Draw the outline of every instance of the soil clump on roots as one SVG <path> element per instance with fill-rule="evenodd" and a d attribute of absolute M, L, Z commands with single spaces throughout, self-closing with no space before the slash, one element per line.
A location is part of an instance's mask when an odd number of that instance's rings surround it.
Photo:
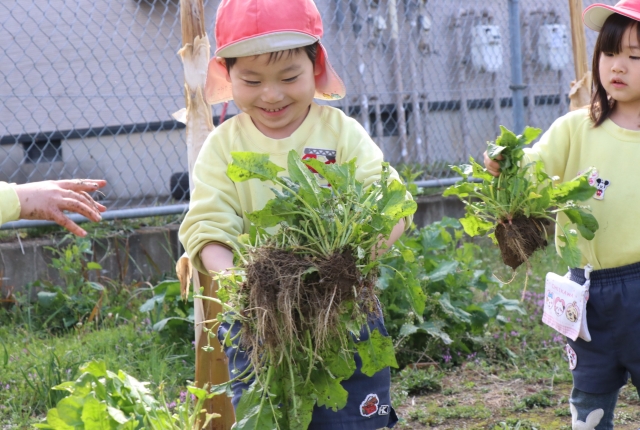
<path fill-rule="evenodd" d="M 518 217 L 511 220 L 511 222 L 505 221 L 498 224 L 495 230 L 495 235 L 498 242 L 502 257 L 504 263 L 514 269 L 518 267 L 528 259 L 537 249 L 545 247 L 547 244 L 545 226 L 549 222 L 536 218 Z"/>
<path fill-rule="evenodd" d="M 338 330 L 343 304 L 347 301 L 354 301 L 353 312 L 379 313 L 374 292 L 375 274 L 364 278 L 357 266 L 355 257 L 347 250 L 337 252 L 326 258 L 316 258 L 273 247 L 261 247 L 251 251 L 249 261 L 246 265 L 246 279 L 240 291 L 248 297 L 248 305 L 244 313 L 248 319 L 243 328 L 242 345 L 250 349 L 256 360 L 261 351 L 268 349 L 274 352 L 293 347 L 297 344 L 307 345 L 312 341 L 317 351 L 322 349 L 327 339 Z"/>

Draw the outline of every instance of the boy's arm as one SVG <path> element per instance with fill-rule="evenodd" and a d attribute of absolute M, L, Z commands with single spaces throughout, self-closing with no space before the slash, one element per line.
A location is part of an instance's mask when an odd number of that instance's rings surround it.
<path fill-rule="evenodd" d="M 379 242 L 377 247 L 375 249 L 376 255 L 372 256 L 375 258 L 378 258 L 388 251 L 398 238 L 402 235 L 406 228 L 404 219 L 401 219 L 396 225 L 393 229 L 388 239 L 383 239 Z"/>
<path fill-rule="evenodd" d="M 179 237 L 194 267 L 202 273 L 208 274 L 208 270 L 225 269 L 233 266 L 232 261 L 227 267 L 215 266 L 217 264 L 226 265 L 232 258 L 226 257 L 222 260 L 217 260 L 221 253 L 216 253 L 215 258 L 208 262 L 212 266 L 208 267 L 202 259 L 209 256 L 209 251 L 203 253 L 203 249 L 213 244 L 225 248 L 236 242 L 238 235 L 242 233 L 244 224 L 238 192 L 234 183 L 226 175 L 228 163 L 226 157 L 221 148 L 224 140 L 231 138 L 226 135 L 220 135 L 221 127 L 212 133 L 203 146 L 194 166 L 193 177 L 194 187 L 191 197 L 189 210 L 180 226 Z"/>
<path fill-rule="evenodd" d="M 227 247 L 218 243 L 212 243 L 205 246 L 200 253 L 200 258 L 204 267 L 210 272 L 223 272 L 233 267 L 233 252 Z"/>

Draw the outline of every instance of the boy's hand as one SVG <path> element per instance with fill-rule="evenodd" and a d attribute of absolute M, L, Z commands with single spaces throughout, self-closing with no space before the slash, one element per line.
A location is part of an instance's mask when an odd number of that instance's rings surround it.
<path fill-rule="evenodd" d="M 500 165 L 497 160 L 501 160 L 503 159 L 502 155 L 498 155 L 495 160 L 492 160 L 488 155 L 486 151 L 485 151 L 483 155 L 484 155 L 484 164 L 490 174 L 496 177 L 500 175 Z"/>
<path fill-rule="evenodd" d="M 78 213 L 95 222 L 100 221 L 101 217 L 100 213 L 105 211 L 106 207 L 94 201 L 88 192 L 93 192 L 106 185 L 106 180 L 89 180 L 73 179 L 75 180 L 46 181 L 24 184 L 15 186 L 15 190 L 18 196 L 21 205 L 20 218 L 25 219 L 33 219 L 53 221 L 79 236 L 84 237 L 87 233 L 63 213 L 64 210 Z"/>

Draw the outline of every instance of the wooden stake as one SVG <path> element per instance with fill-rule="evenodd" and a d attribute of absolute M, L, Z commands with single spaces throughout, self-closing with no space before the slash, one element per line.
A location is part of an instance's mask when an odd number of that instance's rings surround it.
<path fill-rule="evenodd" d="M 589 104 L 591 96 L 592 85 L 591 76 L 589 69 L 586 42 L 585 29 L 582 18 L 583 8 L 583 4 L 582 0 L 569 0 L 573 51 L 575 75 L 575 79 L 571 84 L 571 90 L 569 94 L 571 101 L 570 106 L 570 110 L 581 108 Z"/>
<path fill-rule="evenodd" d="M 569 4 L 571 21 L 572 40 L 573 48 L 574 64 L 576 80 L 580 80 L 589 70 L 586 43 L 586 39 L 584 26 L 582 18 L 583 8 L 583 0 L 569 0 Z"/>
<path fill-rule="evenodd" d="M 193 167 L 205 139 L 213 129 L 212 112 L 210 105 L 204 100 L 204 89 L 210 53 L 210 47 L 205 28 L 203 0 L 180 0 L 180 8 L 183 46 L 179 53 L 183 60 L 185 79 L 185 108 L 173 116 L 186 124 L 186 136 L 188 155 L 190 189 L 193 190 Z M 198 387 L 227 382 L 229 378 L 226 356 L 216 338 L 211 338 L 211 344 L 214 348 L 214 352 L 206 352 L 201 348 L 207 344 L 207 336 L 202 330 L 204 322 L 213 320 L 218 313 L 222 311 L 222 307 L 214 302 L 195 299 L 194 305 L 196 349 L 196 369 L 195 382 Z M 206 413 L 219 413 L 221 418 L 214 418 L 204 429 L 209 430 L 230 430 L 235 420 L 234 412 L 230 399 L 222 395 L 205 402 Z M 190 267 L 184 255 L 178 263 L 177 269 L 181 280 L 183 295 L 188 293 L 189 276 L 185 276 L 190 270 L 195 292 L 202 286 L 204 295 L 215 297 L 217 288 L 211 277 L 199 273 Z M 210 329 L 213 325 L 209 323 L 204 325 Z M 199 421 L 204 423 L 204 413 Z M 201 424 L 194 427 L 198 429 L 203 428 Z"/>

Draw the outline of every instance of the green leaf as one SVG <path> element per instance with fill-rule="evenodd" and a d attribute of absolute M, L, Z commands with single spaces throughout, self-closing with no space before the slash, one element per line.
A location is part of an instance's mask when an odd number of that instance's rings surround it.
<path fill-rule="evenodd" d="M 538 128 L 529 127 L 525 127 L 525 128 L 522 135 L 523 142 L 521 142 L 525 145 L 528 145 L 532 142 L 541 134 L 542 130 Z"/>
<path fill-rule="evenodd" d="M 469 236 L 473 237 L 479 235 L 483 235 L 495 226 L 490 222 L 482 220 L 480 217 L 467 213 L 465 217 L 459 220 L 465 231 Z"/>
<path fill-rule="evenodd" d="M 500 146 L 493 143 L 489 143 L 488 145 L 487 154 L 488 155 L 490 159 L 495 160 L 497 156 L 501 154 L 504 149 L 505 151 L 506 147 L 504 146 Z"/>
<path fill-rule="evenodd" d="M 461 182 L 457 184 L 446 189 L 443 193 L 444 197 L 455 195 L 459 196 L 460 198 L 467 197 L 470 193 L 474 192 L 477 187 L 477 184 L 469 182 Z"/>
<path fill-rule="evenodd" d="M 322 203 L 318 197 L 320 193 L 320 186 L 316 177 L 301 160 L 299 155 L 295 150 L 291 150 L 288 155 L 288 172 L 290 179 L 300 187 L 299 194 L 304 195 L 304 200 L 313 207 L 320 207 Z"/>
<path fill-rule="evenodd" d="M 379 371 L 387 367 L 392 367 L 397 368 L 398 366 L 395 355 L 393 343 L 390 337 L 382 335 L 377 328 L 370 333 L 370 338 L 355 344 L 362 361 L 362 373 L 368 376 L 372 376 Z"/>
<path fill-rule="evenodd" d="M 259 179 L 263 181 L 276 179 L 278 173 L 286 170 L 269 161 L 269 154 L 263 154 L 251 152 L 231 152 L 233 162 L 228 167 L 227 176 L 235 182 L 242 182 L 251 179 Z"/>
<path fill-rule="evenodd" d="M 512 148 L 516 147 L 520 143 L 516 135 L 512 132 L 503 126 L 500 126 L 501 134 L 497 137 L 496 141 L 496 145 Z"/>
<path fill-rule="evenodd" d="M 324 366 L 331 374 L 337 378 L 340 378 L 344 380 L 352 376 L 356 369 L 356 365 L 354 355 L 352 351 L 348 349 L 342 349 L 338 344 L 332 344 L 323 353 Z"/>
<path fill-rule="evenodd" d="M 557 203 L 565 203 L 569 201 L 583 201 L 592 197 L 596 193 L 596 188 L 588 184 L 588 180 L 585 176 L 581 176 L 573 180 L 563 183 L 554 188 L 551 192 L 552 199 Z"/>
<path fill-rule="evenodd" d="M 405 277 L 404 282 L 406 295 L 409 301 L 412 308 L 417 315 L 422 315 L 424 311 L 425 307 L 426 300 L 426 296 L 422 288 L 420 281 L 410 272 L 405 272 Z"/>
<path fill-rule="evenodd" d="M 564 228 L 566 235 L 562 234 L 557 237 L 562 243 L 560 246 L 560 251 L 561 257 L 569 267 L 580 267 L 582 257 L 580 251 L 577 246 L 578 238 L 576 230 L 570 230 L 570 224 L 566 224 Z"/>
<path fill-rule="evenodd" d="M 333 378 L 328 373 L 321 371 L 315 369 L 312 373 L 311 380 L 315 388 L 317 397 L 317 405 L 320 407 L 324 406 L 334 411 L 338 411 L 346 406 L 348 396 L 348 392 L 341 386 L 340 382 L 343 378 Z"/>
<path fill-rule="evenodd" d="M 73 396 L 68 396 L 59 401 L 56 408 L 60 417 L 64 420 L 65 423 L 71 426 L 83 426 L 82 416 L 81 418 L 85 399 Z"/>
<path fill-rule="evenodd" d="M 119 424 L 124 424 L 131 420 L 132 419 L 128 417 L 120 410 L 110 406 L 108 406 L 107 409 L 109 416 L 115 421 Z"/>
<path fill-rule="evenodd" d="M 347 192 L 350 188 L 359 193 L 362 189 L 362 185 L 356 181 L 356 159 L 349 160 L 347 163 L 339 164 L 326 164 L 316 159 L 310 158 L 301 161 L 306 165 L 314 169 L 327 180 L 333 190 L 335 190 L 339 193 Z"/>
<path fill-rule="evenodd" d="M 241 430 L 255 430 L 272 429 L 276 428 L 275 417 L 267 399 L 263 399 L 264 393 L 263 389 L 258 387 L 259 383 L 255 380 L 247 391 L 243 392 L 236 410 L 236 424 L 234 429 Z"/>
<path fill-rule="evenodd" d="M 455 260 L 451 261 L 446 261 L 440 262 L 436 268 L 432 272 L 428 273 L 428 277 L 431 282 L 435 282 L 440 281 L 447 277 L 447 276 L 455 273 L 459 265 L 459 262 Z"/>
<path fill-rule="evenodd" d="M 149 312 L 155 309 L 156 305 L 156 304 L 165 302 L 164 301 L 164 294 L 160 294 L 162 295 L 157 295 L 147 300 L 144 304 L 140 306 L 139 311 L 142 312 Z"/>
<path fill-rule="evenodd" d="M 102 268 L 102 266 L 98 263 L 96 262 L 90 261 L 88 262 L 87 263 L 87 269 L 90 270 L 101 270 Z"/>
<path fill-rule="evenodd" d="M 36 427 L 41 428 L 60 430 L 75 430 L 76 426 L 70 425 L 64 420 L 60 416 L 58 410 L 55 408 L 47 411 L 47 417 L 46 421 L 47 425 L 46 426 L 40 425 L 36 425 Z"/>
<path fill-rule="evenodd" d="M 407 199 L 406 187 L 401 182 L 394 180 L 385 187 L 387 191 L 383 197 L 377 201 L 378 210 L 378 214 L 373 216 L 371 224 L 377 230 L 387 234 L 390 233 L 394 226 L 403 218 L 414 214 L 417 208 L 417 204 L 414 200 Z"/>
<path fill-rule="evenodd" d="M 56 292 L 41 291 L 37 293 L 38 299 L 40 305 L 46 308 L 53 307 L 58 302 L 64 300 L 64 296 L 62 293 Z"/>
<path fill-rule="evenodd" d="M 93 397 L 89 397 L 85 399 L 84 406 L 81 417 L 84 424 L 84 430 L 110 430 L 111 426 L 109 423 L 109 415 L 107 411 L 107 405 L 98 401 L 98 400 Z"/>
<path fill-rule="evenodd" d="M 96 378 L 100 378 L 106 376 L 107 374 L 106 364 L 102 361 L 92 361 L 87 363 L 79 368 L 81 372 L 88 373 Z"/>
<path fill-rule="evenodd" d="M 469 323 L 471 322 L 471 315 L 462 309 L 450 303 L 449 292 L 442 294 L 439 300 L 438 300 L 444 312 L 458 320 L 462 322 Z"/>
<path fill-rule="evenodd" d="M 448 334 L 441 330 L 444 323 L 440 322 L 426 321 L 417 327 L 423 331 L 433 336 L 441 339 L 446 345 L 453 343 L 452 339 L 450 338 Z"/>

